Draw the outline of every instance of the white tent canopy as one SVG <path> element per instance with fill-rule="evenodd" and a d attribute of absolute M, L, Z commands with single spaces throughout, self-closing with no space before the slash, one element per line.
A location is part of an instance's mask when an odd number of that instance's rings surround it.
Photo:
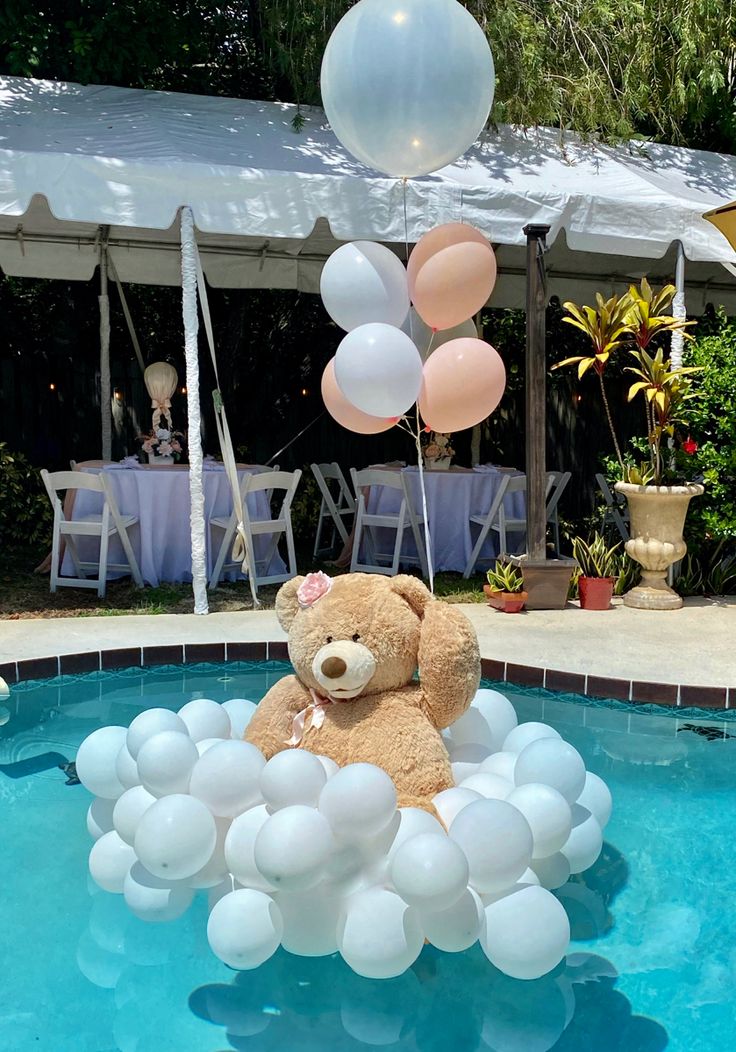
<path fill-rule="evenodd" d="M 177 285 L 181 283 L 178 209 L 186 203 L 192 208 L 204 271 L 211 286 L 288 288 L 317 292 L 322 262 L 341 241 L 366 238 L 404 247 L 403 184 L 370 171 L 347 155 L 316 108 L 303 110 L 304 126 L 297 133 L 291 123 L 298 110 L 293 105 L 31 80 L 0 77 L 0 268 L 11 275 L 90 280 L 99 261 L 100 226 L 121 281 Z M 658 145 L 593 146 L 548 129 L 526 131 L 506 127 L 486 133 L 465 158 L 430 176 L 411 180 L 406 186 L 408 241 L 441 222 L 466 221 L 481 229 L 497 247 L 501 274 L 491 302 L 495 306 L 523 306 L 525 224 L 550 224 L 548 267 L 550 295 L 581 298 L 612 290 L 646 273 L 655 281 L 673 278 L 676 242 L 681 241 L 687 260 L 688 308 L 695 313 L 712 301 L 736 313 L 736 281 L 727 268 L 736 265 L 736 254 L 714 227 L 701 218 L 704 211 L 736 195 L 736 158 Z"/>

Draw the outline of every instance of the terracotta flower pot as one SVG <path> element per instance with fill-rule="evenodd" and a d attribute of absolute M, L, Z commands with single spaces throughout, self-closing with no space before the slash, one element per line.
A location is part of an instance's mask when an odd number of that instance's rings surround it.
<path fill-rule="evenodd" d="M 581 609 L 601 611 L 610 609 L 615 582 L 614 577 L 600 578 L 581 576 L 578 583 Z"/>
<path fill-rule="evenodd" d="M 515 593 L 508 593 L 494 590 L 487 583 L 484 587 L 484 592 L 488 600 L 488 605 L 504 613 L 517 613 L 522 611 L 526 603 L 528 597 L 528 593 L 524 591 Z"/>

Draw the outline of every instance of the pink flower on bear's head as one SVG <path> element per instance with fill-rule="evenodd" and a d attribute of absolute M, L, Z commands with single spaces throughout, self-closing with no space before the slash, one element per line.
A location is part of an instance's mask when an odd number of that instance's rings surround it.
<path fill-rule="evenodd" d="M 329 592 L 333 583 L 332 578 L 320 571 L 307 574 L 304 580 L 299 587 L 296 594 L 298 603 L 301 608 L 307 608 L 313 605 L 316 601 Z"/>

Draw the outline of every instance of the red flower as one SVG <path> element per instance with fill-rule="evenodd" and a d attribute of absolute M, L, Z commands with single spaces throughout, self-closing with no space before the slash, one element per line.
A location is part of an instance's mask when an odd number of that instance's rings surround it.
<path fill-rule="evenodd" d="M 698 444 L 688 434 L 688 438 L 682 443 L 682 449 L 685 453 L 689 455 L 693 455 L 698 449 Z"/>

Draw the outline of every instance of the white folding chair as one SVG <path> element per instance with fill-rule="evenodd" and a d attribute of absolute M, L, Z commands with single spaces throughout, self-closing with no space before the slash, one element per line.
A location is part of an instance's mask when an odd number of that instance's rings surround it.
<path fill-rule="evenodd" d="M 630 539 L 629 530 L 627 524 L 629 520 L 629 514 L 625 498 L 616 492 L 612 492 L 604 475 L 599 473 L 595 477 L 598 487 L 605 501 L 605 507 L 603 512 L 602 525 L 604 531 L 607 524 L 615 525 L 624 543 Z"/>
<path fill-rule="evenodd" d="M 54 515 L 50 581 L 50 589 L 53 594 L 60 586 L 95 588 L 99 597 L 105 597 L 108 570 L 124 570 L 130 573 L 138 587 L 143 587 L 143 580 L 127 532 L 138 520 L 136 516 L 120 514 L 115 498 L 104 473 L 95 473 L 64 471 L 51 473 L 42 468 L 41 475 L 53 509 Z M 58 493 L 70 490 L 87 490 L 102 493 L 103 505 L 101 513 L 88 515 L 78 518 L 66 518 Z M 76 542 L 76 537 L 100 537 L 99 558 L 97 562 L 81 561 Z M 127 560 L 123 565 L 108 562 L 109 539 L 118 534 Z M 60 577 L 61 541 L 62 536 L 69 551 L 77 577 Z M 87 572 L 97 570 L 97 578 L 88 577 Z"/>
<path fill-rule="evenodd" d="M 509 496 L 518 493 L 526 493 L 526 475 L 509 475 L 502 502 L 498 507 L 493 519 L 488 527 L 499 534 L 499 551 L 501 555 L 518 554 L 523 550 L 526 538 L 526 518 L 519 518 L 507 515 L 506 500 Z M 551 500 L 554 483 L 553 472 L 547 472 L 545 493 L 546 505 L 546 517 L 549 522 L 551 510 Z M 520 534 L 520 539 L 517 543 L 515 552 L 510 552 L 508 545 L 508 533 Z M 471 522 L 483 524 L 487 521 L 489 515 L 483 516 L 471 517 Z"/>
<path fill-rule="evenodd" d="M 291 518 L 291 505 L 302 474 L 301 470 L 290 472 L 275 471 L 244 475 L 240 487 L 240 494 L 245 543 L 249 566 L 253 567 L 255 591 L 261 585 L 285 582 L 297 574 L 296 559 Z M 226 560 L 231 550 L 237 527 L 238 519 L 235 508 L 230 516 L 216 517 L 209 520 L 210 540 L 213 528 L 223 530 L 224 534 L 209 583 L 210 590 L 216 588 L 224 569 L 240 568 L 240 563 Z M 275 492 L 283 492 L 283 499 L 277 515 L 274 519 L 269 509 L 269 518 L 261 520 L 252 518 L 248 508 L 248 496 L 264 491 L 270 509 L 271 495 Z M 285 535 L 288 557 L 288 568 L 286 573 L 270 575 L 268 571 L 282 535 Z M 272 535 L 260 558 L 256 559 L 254 537 Z"/>
<path fill-rule="evenodd" d="M 344 519 L 355 514 L 356 503 L 349 489 L 341 468 L 336 462 L 319 464 L 311 463 L 311 468 L 321 493 L 322 497 L 313 552 L 313 556 L 332 551 L 338 534 L 344 545 L 348 542 L 349 536 Z M 324 525 L 329 519 L 332 524 L 330 546 L 320 547 Z M 330 483 L 337 483 L 335 495 L 330 488 Z"/>
<path fill-rule="evenodd" d="M 481 527 L 477 540 L 466 565 L 463 577 L 469 578 L 475 567 L 489 532 L 497 522 L 499 515 L 503 510 L 503 501 L 511 483 L 516 482 L 517 477 L 504 474 L 501 479 L 492 501 L 491 505 L 486 515 L 472 515 L 469 521 L 470 525 L 475 524 Z M 518 491 L 525 488 L 525 476 L 517 476 L 524 483 L 523 487 L 515 485 L 513 491 Z"/>
<path fill-rule="evenodd" d="M 560 542 L 558 508 L 559 502 L 571 478 L 571 472 L 550 471 L 547 478 L 552 478 L 552 486 L 551 491 L 548 483 L 546 509 L 546 520 L 553 528 L 555 540 L 555 551 L 558 556 L 560 552 Z"/>
<path fill-rule="evenodd" d="M 428 576 L 427 558 L 420 527 L 424 522 L 415 512 L 404 474 L 400 471 L 390 471 L 370 468 L 360 471 L 350 468 L 356 499 L 355 529 L 350 571 L 376 573 L 392 576 L 398 573 L 400 562 L 418 563 L 424 576 Z M 383 487 L 399 491 L 401 495 L 398 513 L 369 513 L 367 507 L 366 492 L 375 487 Z M 386 529 L 396 531 L 393 553 L 380 553 L 376 551 L 375 537 L 372 531 L 378 529 Z M 411 529 L 417 551 L 417 557 L 402 554 L 407 529 Z M 365 542 L 367 562 L 360 562 L 361 542 Z M 390 559 L 390 565 L 380 564 L 379 559 Z"/>

